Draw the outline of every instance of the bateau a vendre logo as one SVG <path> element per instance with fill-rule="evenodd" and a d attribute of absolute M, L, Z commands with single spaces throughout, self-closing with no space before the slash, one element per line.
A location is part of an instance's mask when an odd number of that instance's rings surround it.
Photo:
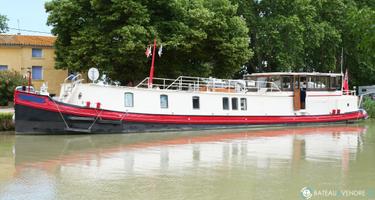
<path fill-rule="evenodd" d="M 373 189 L 314 189 L 310 187 L 304 187 L 300 190 L 300 195 L 302 200 L 303 199 L 307 200 L 316 198 L 318 199 L 327 198 L 343 198 L 343 199 L 347 198 L 349 199 L 356 198 L 360 199 L 375 198 L 375 190 Z"/>

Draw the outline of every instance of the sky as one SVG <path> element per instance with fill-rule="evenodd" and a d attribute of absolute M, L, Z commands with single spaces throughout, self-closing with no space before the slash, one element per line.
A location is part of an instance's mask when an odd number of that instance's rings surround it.
<path fill-rule="evenodd" d="M 19 30 L 13 30 L 18 28 L 18 19 L 19 21 L 19 27 L 20 29 L 36 31 L 44 33 L 20 31 L 22 35 L 51 35 L 51 29 L 53 28 L 46 25 L 48 15 L 45 11 L 44 7 L 44 3 L 49 0 L 0 0 L 0 14 L 5 15 L 8 19 L 7 25 L 11 29 L 5 34 L 17 34 Z"/>

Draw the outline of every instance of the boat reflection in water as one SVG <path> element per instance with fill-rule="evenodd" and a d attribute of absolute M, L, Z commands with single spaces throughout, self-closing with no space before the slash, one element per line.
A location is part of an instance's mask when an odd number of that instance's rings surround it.
<path fill-rule="evenodd" d="M 101 174 L 107 178 L 111 178 L 112 171 L 120 168 L 123 174 L 139 172 L 145 175 L 161 169 L 171 170 L 198 165 L 203 166 L 220 165 L 230 161 L 240 162 L 248 159 L 256 161 L 246 164 L 253 164 L 259 167 L 270 167 L 273 161 L 282 160 L 288 160 L 297 162 L 302 159 L 307 160 L 320 160 L 341 159 L 345 162 L 355 158 L 357 151 L 361 144 L 361 133 L 365 132 L 365 127 L 359 126 L 331 126 L 327 127 L 308 127 L 265 130 L 257 130 L 238 132 L 217 132 L 158 133 L 132 134 L 111 135 L 41 136 L 32 137 L 28 136 L 16 136 L 15 151 L 16 155 L 15 160 L 18 173 L 29 166 L 41 168 L 54 173 L 57 168 L 62 173 L 75 169 L 79 175 L 92 175 L 97 176 Z M 78 170 L 81 165 L 83 171 Z M 116 173 L 114 178 L 119 178 Z"/>
<path fill-rule="evenodd" d="M 343 125 L 341 126 L 311 127 L 298 127 L 263 130 L 253 130 L 226 132 L 196 132 L 94 135 L 38 136 L 15 136 L 15 171 L 13 180 L 2 186 L 4 195 L 23 195 L 27 194 L 26 198 L 48 199 L 73 197 L 68 195 L 85 195 L 86 199 L 108 197 L 133 199 L 147 199 L 145 192 L 157 193 L 160 199 L 175 199 L 178 193 L 189 199 L 201 197 L 205 195 L 214 199 L 220 195 L 229 195 L 228 198 L 235 198 L 234 190 L 247 191 L 249 196 L 255 193 L 247 188 L 266 187 L 274 187 L 274 194 L 286 189 L 281 189 L 294 173 L 304 170 L 300 175 L 303 180 L 313 171 L 315 166 L 326 166 L 324 170 L 317 171 L 322 179 L 338 171 L 344 178 L 349 168 L 350 161 L 355 159 L 363 143 L 362 138 L 367 128 L 360 125 Z M 254 198 L 272 198 L 271 193 L 258 193 Z M 300 191 L 301 182 L 297 183 L 293 192 Z M 112 196 L 99 192 L 99 190 L 110 191 Z M 306 180 L 320 184 L 322 180 Z M 135 197 L 130 195 L 140 195 Z"/>

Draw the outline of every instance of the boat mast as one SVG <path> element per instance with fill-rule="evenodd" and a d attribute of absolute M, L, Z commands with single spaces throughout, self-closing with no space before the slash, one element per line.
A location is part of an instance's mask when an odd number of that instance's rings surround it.
<path fill-rule="evenodd" d="M 341 52 L 340 66 L 341 70 L 341 74 L 343 74 L 343 46 Z"/>
<path fill-rule="evenodd" d="M 343 90 L 344 82 L 343 66 L 343 48 L 342 46 L 341 52 L 340 67 L 341 78 L 342 82 L 341 86 L 341 90 Z"/>
<path fill-rule="evenodd" d="M 154 40 L 154 44 L 152 56 L 152 60 L 151 65 L 149 78 L 148 83 L 148 88 L 152 88 L 153 81 L 154 69 L 155 54 L 156 44 L 156 37 Z"/>

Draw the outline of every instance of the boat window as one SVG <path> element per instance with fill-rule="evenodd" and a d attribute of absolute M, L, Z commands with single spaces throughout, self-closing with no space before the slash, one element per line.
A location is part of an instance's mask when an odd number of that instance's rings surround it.
<path fill-rule="evenodd" d="M 200 105 L 199 98 L 198 96 L 194 96 L 192 97 L 193 109 L 200 109 Z"/>
<path fill-rule="evenodd" d="M 229 110 L 229 98 L 227 97 L 223 97 L 222 101 L 223 103 L 223 110 Z"/>
<path fill-rule="evenodd" d="M 279 76 L 273 76 L 269 77 L 267 81 L 270 83 L 268 85 L 267 83 L 267 88 L 271 88 L 271 91 L 278 91 L 278 89 L 281 89 L 281 77 Z"/>
<path fill-rule="evenodd" d="M 315 78 L 317 77 L 313 76 L 308 76 L 307 79 L 307 89 L 310 90 L 316 88 L 316 80 Z"/>
<path fill-rule="evenodd" d="M 160 95 L 160 107 L 163 108 L 168 108 L 168 96 L 166 95 Z"/>
<path fill-rule="evenodd" d="M 329 83 L 329 79 L 328 78 L 330 77 L 326 77 L 322 76 L 321 77 L 317 77 L 317 88 L 322 89 L 324 89 L 328 88 Z"/>
<path fill-rule="evenodd" d="M 127 92 L 125 92 L 125 107 L 133 107 L 134 105 L 134 100 L 133 93 Z"/>
<path fill-rule="evenodd" d="M 330 77 L 330 89 L 333 90 L 341 90 L 341 86 L 342 82 L 341 77 L 337 76 L 339 77 Z"/>
<path fill-rule="evenodd" d="M 245 98 L 241 98 L 240 101 L 240 106 L 241 110 L 247 110 L 247 99 Z"/>
<path fill-rule="evenodd" d="M 238 98 L 234 98 L 236 97 L 232 98 L 232 110 L 238 110 Z"/>
<path fill-rule="evenodd" d="M 259 88 L 267 88 L 267 77 L 257 77 L 256 87 L 257 86 Z"/>
<path fill-rule="evenodd" d="M 291 91 L 293 90 L 292 83 L 292 76 L 283 76 L 282 78 L 281 89 L 284 91 Z"/>
<path fill-rule="evenodd" d="M 311 76 L 307 77 L 307 86 L 308 90 L 313 90 L 317 91 L 328 90 L 330 87 L 330 77 L 326 76 Z"/>

